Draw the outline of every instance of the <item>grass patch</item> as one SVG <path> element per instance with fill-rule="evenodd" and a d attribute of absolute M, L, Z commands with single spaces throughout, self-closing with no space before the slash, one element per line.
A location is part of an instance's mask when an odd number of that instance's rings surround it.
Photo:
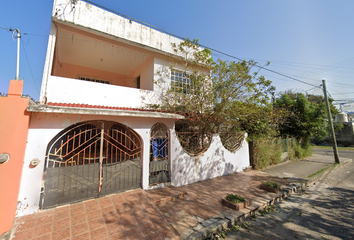
<path fill-rule="evenodd" d="M 320 174 L 325 171 L 329 169 L 330 168 L 334 167 L 335 166 L 339 164 L 335 163 L 333 164 L 332 164 L 314 173 L 308 176 L 307 178 L 311 178 L 319 174 Z"/>
<path fill-rule="evenodd" d="M 245 199 L 242 197 L 238 195 L 232 194 L 228 194 L 226 197 L 227 200 L 231 202 L 236 203 L 245 202 Z"/>
<path fill-rule="evenodd" d="M 333 149 L 333 146 L 311 146 L 311 148 L 315 148 L 326 149 Z M 349 150 L 354 151 L 354 147 L 337 147 L 338 149 L 343 150 Z"/>

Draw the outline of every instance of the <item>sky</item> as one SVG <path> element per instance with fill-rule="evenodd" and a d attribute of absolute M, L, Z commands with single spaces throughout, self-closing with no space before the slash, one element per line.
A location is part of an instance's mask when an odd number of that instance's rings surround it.
<path fill-rule="evenodd" d="M 114 0 L 93 0 L 91 1 L 120 13 L 184 38 L 199 39 L 199 43 L 219 52 L 213 51 L 214 59 L 220 58 L 233 61 L 240 59 L 253 60 L 262 65 L 270 61 L 269 70 L 261 70 L 260 74 L 271 80 L 278 92 L 289 90 L 318 95 L 324 95 L 321 87 L 322 79 L 326 80 L 327 89 L 331 97 L 339 103 L 354 103 L 354 1 L 350 0 L 267 0 L 181 0 L 177 1 L 165 0 Z M 22 34 L 20 48 L 20 72 L 19 77 L 24 80 L 24 87 L 23 94 L 29 95 L 37 101 L 39 98 L 48 38 L 50 28 L 53 0 L 13 0 L 0 2 L 0 94 L 8 91 L 9 80 L 15 79 L 16 71 L 16 53 L 17 44 L 8 28 L 19 29 Z M 226 53 L 234 58 L 225 55 L 218 52 Z"/>

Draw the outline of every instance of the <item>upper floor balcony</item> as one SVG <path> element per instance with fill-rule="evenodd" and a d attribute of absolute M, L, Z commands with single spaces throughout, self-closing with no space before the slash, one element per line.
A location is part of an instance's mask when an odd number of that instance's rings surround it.
<path fill-rule="evenodd" d="M 108 84 L 62 77 L 50 76 L 48 80 L 47 91 L 47 102 L 56 103 L 83 104 L 114 107 L 135 108 L 144 108 L 147 104 L 155 102 L 155 96 L 153 91 L 141 89 L 135 87 L 131 87 L 132 85 L 136 85 L 136 79 L 132 78 L 123 79 L 125 83 L 132 84 L 129 86 Z"/>
<path fill-rule="evenodd" d="M 158 72 L 169 67 L 169 62 L 164 57 L 176 57 L 171 43 L 179 44 L 182 40 L 147 26 L 83 1 L 55 0 L 53 8 L 51 30 L 49 38 L 40 98 L 41 102 L 84 104 L 120 107 L 142 108 L 147 104 L 156 104 L 158 99 L 157 95 L 163 88 L 172 86 L 170 76 L 161 77 Z M 163 84 L 155 84 L 154 81 L 158 81 Z"/>
<path fill-rule="evenodd" d="M 47 55 L 47 59 L 51 59 L 50 70 L 48 75 L 43 77 L 42 92 L 46 102 L 83 104 L 126 107 L 137 108 L 142 108 L 147 104 L 157 102 L 154 98 L 154 91 L 156 87 L 154 83 L 154 79 L 156 74 L 155 67 L 156 65 L 155 60 L 156 54 L 141 48 L 114 40 L 108 37 L 102 37 L 86 31 L 70 28 L 72 27 L 59 24 L 55 24 L 54 28 L 53 37 L 52 57 Z"/>

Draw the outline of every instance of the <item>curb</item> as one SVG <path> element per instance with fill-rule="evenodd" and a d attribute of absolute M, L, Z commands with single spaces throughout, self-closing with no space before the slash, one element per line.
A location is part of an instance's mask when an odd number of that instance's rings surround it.
<path fill-rule="evenodd" d="M 333 167 L 328 169 L 325 171 L 309 179 L 305 180 L 305 186 L 307 186 L 314 183 L 315 182 L 322 180 L 323 178 L 334 170 L 338 168 L 338 167 L 342 167 L 352 162 L 353 160 L 351 159 L 349 159 L 345 161 L 341 163 L 340 163 Z"/>
<path fill-rule="evenodd" d="M 304 183 L 298 183 L 295 187 L 293 184 L 285 186 L 282 191 L 277 194 L 272 193 L 276 196 L 270 199 L 261 201 L 256 200 L 251 202 L 250 206 L 243 209 L 239 211 L 227 210 L 222 213 L 222 214 L 214 216 L 212 218 L 198 222 L 198 223 L 195 227 L 186 229 L 185 231 L 180 234 L 181 238 L 185 240 L 193 240 L 202 239 L 210 236 L 214 233 L 225 230 L 234 225 L 240 223 L 244 222 L 247 218 L 256 214 L 256 211 L 261 210 L 265 208 L 270 205 L 272 205 L 276 202 L 280 202 L 281 200 L 290 196 L 294 193 L 302 190 Z"/>
<path fill-rule="evenodd" d="M 275 196 L 270 199 L 266 200 L 253 200 L 250 206 L 239 211 L 229 210 L 224 211 L 222 214 L 218 215 L 206 220 L 199 221 L 195 227 L 189 228 L 182 232 L 180 235 L 183 240 L 196 240 L 203 239 L 209 237 L 213 234 L 221 231 L 226 230 L 234 225 L 244 222 L 248 217 L 255 215 L 257 210 L 262 210 L 268 206 L 272 205 L 276 202 L 279 202 L 297 192 L 303 191 L 303 188 L 315 182 L 319 181 L 332 171 L 340 166 L 344 166 L 352 161 L 351 159 L 339 164 L 307 180 L 287 185 L 277 194 L 273 193 Z"/>

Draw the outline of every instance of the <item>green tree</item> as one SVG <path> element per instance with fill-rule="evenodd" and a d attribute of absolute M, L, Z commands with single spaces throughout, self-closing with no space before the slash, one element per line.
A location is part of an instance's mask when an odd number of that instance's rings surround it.
<path fill-rule="evenodd" d="M 182 77 L 190 79 L 190 85 L 187 89 L 178 83 L 174 82 L 171 87 L 161 93 L 160 99 L 160 103 L 154 106 L 165 111 L 184 115 L 183 124 L 191 126 L 197 131 L 207 133 L 235 134 L 241 131 L 248 133 L 248 139 L 251 140 L 261 135 L 267 135 L 274 132 L 275 126 L 274 122 L 278 119 L 272 108 L 271 99 L 274 94 L 275 88 L 271 85 L 271 81 L 266 79 L 262 76 L 258 75 L 260 68 L 256 62 L 252 61 L 226 61 L 220 60 L 214 61 L 211 57 L 211 51 L 200 47 L 197 40 L 192 41 L 187 40 L 177 45 L 173 45 L 174 50 L 177 57 L 169 58 L 170 65 L 169 69 L 164 69 L 160 71 L 161 75 L 169 76 L 170 72 L 176 69 L 182 70 Z M 163 85 L 163 83 L 156 81 L 158 84 Z M 258 70 L 253 73 L 253 69 Z"/>
<path fill-rule="evenodd" d="M 284 122 L 279 127 L 280 134 L 283 136 L 288 136 L 296 138 L 300 142 L 303 149 L 309 149 L 311 136 L 317 139 L 322 139 L 328 135 L 328 124 L 326 118 L 326 110 L 323 96 L 311 95 L 305 95 L 301 93 L 296 93 L 289 91 L 281 94 L 279 98 L 277 98 L 274 104 L 275 108 L 284 110 L 288 112 Z M 339 113 L 332 104 L 331 109 L 333 114 Z"/>

